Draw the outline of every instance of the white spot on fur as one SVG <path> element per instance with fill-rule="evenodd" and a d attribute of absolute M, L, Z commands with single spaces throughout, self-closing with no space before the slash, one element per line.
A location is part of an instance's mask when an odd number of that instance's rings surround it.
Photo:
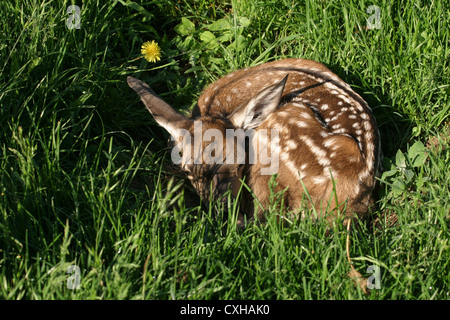
<path fill-rule="evenodd" d="M 349 104 L 351 104 L 351 102 L 348 96 L 340 94 L 338 97 L 344 101 Z"/>
<path fill-rule="evenodd" d="M 328 181 L 328 179 L 326 177 L 322 176 L 314 176 L 316 177 L 312 177 L 313 182 L 316 184 L 322 184 Z"/>
<path fill-rule="evenodd" d="M 324 145 L 327 149 L 328 148 L 331 146 L 333 146 L 333 149 L 337 149 L 335 148 L 336 146 L 336 141 L 334 137 L 329 137 L 331 138 L 326 139 L 324 143 Z"/>
<path fill-rule="evenodd" d="M 287 140 L 286 143 L 287 147 L 290 149 L 295 149 L 299 146 L 298 145 L 294 140 L 290 139 L 291 140 Z"/>
<path fill-rule="evenodd" d="M 336 121 L 337 119 L 342 113 L 339 113 L 330 120 L 332 121 Z"/>
<path fill-rule="evenodd" d="M 354 187 L 354 194 L 358 194 L 360 192 L 360 188 L 359 184 L 355 184 Z"/>
<path fill-rule="evenodd" d="M 310 151 L 315 155 L 318 161 L 322 166 L 326 166 L 330 164 L 330 162 L 328 158 L 326 158 L 327 152 L 315 144 L 313 140 L 310 138 L 306 136 L 301 136 L 302 141 L 308 146 Z"/>
<path fill-rule="evenodd" d="M 333 130 L 334 134 L 335 133 L 343 134 L 347 132 L 348 131 L 344 128 L 339 129 Z"/>
<path fill-rule="evenodd" d="M 362 180 L 368 177 L 370 173 L 370 168 L 366 168 L 366 170 L 362 171 L 359 175 L 359 180 Z"/>
<path fill-rule="evenodd" d="M 330 82 L 326 82 L 324 85 L 326 88 L 331 89 L 335 89 L 336 87 L 335 85 Z"/>
<path fill-rule="evenodd" d="M 325 167 L 329 166 L 330 164 L 331 163 L 329 158 L 328 157 L 326 158 L 319 158 L 319 163 Z"/>
<path fill-rule="evenodd" d="M 373 136 L 371 132 L 366 132 L 365 137 L 366 140 L 371 141 L 373 140 Z M 374 144 L 372 143 L 368 143 L 367 146 L 367 148 L 370 148 L 372 152 L 374 149 Z"/>
<path fill-rule="evenodd" d="M 296 178 L 300 179 L 299 180 L 304 178 L 305 176 L 297 167 L 295 163 L 290 160 L 287 153 L 281 153 L 281 158 L 286 166 Z"/>
<path fill-rule="evenodd" d="M 305 108 L 305 106 L 300 102 L 293 102 L 292 105 L 298 108 Z"/>
<path fill-rule="evenodd" d="M 273 123 L 273 125 L 271 127 L 276 130 L 283 135 L 287 135 L 289 132 L 288 133 L 288 128 L 286 126 L 282 125 L 281 124 L 276 122 L 277 123 Z"/>
<path fill-rule="evenodd" d="M 313 119 L 311 115 L 307 112 L 302 112 L 300 115 L 302 118 L 310 120 Z"/>

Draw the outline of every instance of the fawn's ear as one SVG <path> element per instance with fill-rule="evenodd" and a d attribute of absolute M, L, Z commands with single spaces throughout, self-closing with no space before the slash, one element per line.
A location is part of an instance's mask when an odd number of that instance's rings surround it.
<path fill-rule="evenodd" d="M 237 108 L 229 117 L 230 120 L 236 128 L 242 128 L 245 130 L 256 128 L 273 112 L 278 108 L 281 101 L 282 94 L 288 77 L 287 74 L 281 81 L 264 89 L 254 96 L 246 103 Z"/>
<path fill-rule="evenodd" d="M 155 92 L 144 82 L 135 78 L 128 76 L 127 78 L 127 82 L 130 87 L 137 92 L 146 107 L 159 125 L 166 129 L 173 137 L 177 137 L 177 129 L 187 129 L 191 120 L 180 114 L 169 105 L 157 96 Z"/>

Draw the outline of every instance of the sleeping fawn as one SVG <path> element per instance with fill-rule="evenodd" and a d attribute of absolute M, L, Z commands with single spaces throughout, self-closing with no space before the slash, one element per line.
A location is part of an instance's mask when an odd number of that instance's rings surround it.
<path fill-rule="evenodd" d="M 285 59 L 233 72 L 209 85 L 200 97 L 190 118 L 183 116 L 158 97 L 147 84 L 129 76 L 128 85 L 136 91 L 158 124 L 169 132 L 176 145 L 172 151 L 172 160 L 180 165 L 203 200 L 208 203 L 210 199 L 224 201 L 224 194 L 229 191 L 236 198 L 242 182 L 246 183 L 253 195 L 247 194 L 242 201 L 244 210 L 239 214 L 238 224 L 243 226 L 246 219 L 251 219 L 255 212 L 258 219 L 263 219 L 270 200 L 269 180 L 275 174 L 276 187 L 274 191 L 282 190 L 284 206 L 303 216 L 306 211 L 301 209 L 307 192 L 311 206 L 322 218 L 333 219 L 338 211 L 346 205 L 346 216 L 355 215 L 364 216 L 373 202 L 373 191 L 380 168 L 381 151 L 379 134 L 374 117 L 368 104 L 341 79 L 320 63 L 303 59 Z M 256 211 L 252 208 L 253 199 L 257 199 Z"/>

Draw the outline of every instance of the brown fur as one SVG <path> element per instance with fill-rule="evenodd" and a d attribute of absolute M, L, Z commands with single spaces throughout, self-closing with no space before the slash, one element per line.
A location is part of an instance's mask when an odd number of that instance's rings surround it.
<path fill-rule="evenodd" d="M 209 85 L 200 97 L 194 113 L 195 119 L 203 124 L 202 130 L 217 129 L 225 135 L 225 129 L 235 129 L 242 121 L 255 128 L 255 134 L 249 144 L 257 144 L 264 129 L 268 134 L 268 141 L 272 141 L 271 129 L 277 130 L 279 137 L 279 149 L 274 150 L 268 145 L 268 155 L 279 154 L 279 161 L 275 192 L 284 190 L 284 203 L 290 209 L 302 215 L 303 200 L 307 191 L 317 212 L 324 215 L 326 211 L 333 213 L 326 219 L 331 219 L 347 203 L 347 213 L 364 216 L 373 201 L 372 194 L 376 176 L 380 174 L 380 160 L 379 135 L 370 106 L 343 81 L 322 64 L 314 61 L 301 59 L 285 59 L 234 72 Z M 218 197 L 231 187 L 234 196 L 240 185 L 239 179 L 245 177 L 247 183 L 263 208 L 268 208 L 270 196 L 268 184 L 271 176 L 260 174 L 264 164 L 259 162 L 245 165 L 230 164 L 217 166 L 202 164 L 183 166 L 196 189 L 205 201 L 213 194 Z M 166 104 L 157 105 L 153 95 L 145 104 L 157 121 L 173 134 L 173 128 L 185 128 L 193 135 L 193 119 L 181 119 L 170 110 L 164 119 Z M 250 108 L 255 111 L 255 120 L 249 124 L 247 117 L 243 117 Z M 244 201 L 246 214 L 251 216 L 253 211 L 247 197 Z M 141 86 L 132 81 L 131 86 L 143 97 Z M 213 142 L 203 141 L 201 150 Z M 258 215 L 262 220 L 265 210 L 258 210 Z M 213 190 L 209 187 L 212 181 Z"/>

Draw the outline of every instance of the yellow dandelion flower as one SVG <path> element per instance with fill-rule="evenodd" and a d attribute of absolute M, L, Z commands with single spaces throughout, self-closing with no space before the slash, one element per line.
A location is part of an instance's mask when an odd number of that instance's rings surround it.
<path fill-rule="evenodd" d="M 141 48 L 141 52 L 146 60 L 150 62 L 155 62 L 160 60 L 161 58 L 161 50 L 158 44 L 153 39 L 152 42 L 148 41 L 143 44 Z"/>

